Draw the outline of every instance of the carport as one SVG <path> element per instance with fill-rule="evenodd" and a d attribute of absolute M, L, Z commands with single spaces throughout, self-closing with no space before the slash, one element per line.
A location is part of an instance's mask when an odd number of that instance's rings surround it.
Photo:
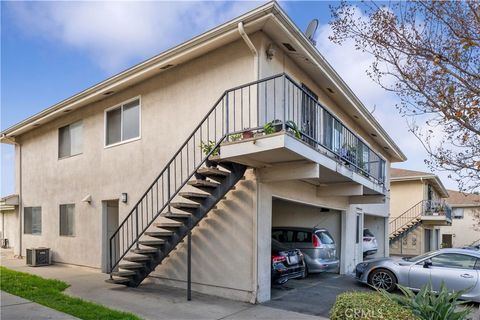
<path fill-rule="evenodd" d="M 364 259 L 368 259 L 388 256 L 387 248 L 388 250 L 388 232 L 386 232 L 386 228 L 388 228 L 388 218 L 372 214 L 364 213 L 363 218 L 364 216 L 364 229 L 368 229 L 374 235 L 376 239 L 378 248 L 376 253 L 368 256 Z"/>
<path fill-rule="evenodd" d="M 334 239 L 336 246 L 337 254 L 336 254 L 339 259 L 341 255 L 341 212 L 339 211 L 293 201 L 276 198 L 272 198 L 272 227 L 305 227 L 312 228 L 314 227 L 327 229 Z"/>

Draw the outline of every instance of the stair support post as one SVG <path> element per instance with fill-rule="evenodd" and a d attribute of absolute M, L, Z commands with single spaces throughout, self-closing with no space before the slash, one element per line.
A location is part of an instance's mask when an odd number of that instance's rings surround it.
<path fill-rule="evenodd" d="M 188 248 L 187 249 L 187 301 L 191 301 L 191 231 L 189 231 L 187 237 L 187 244 Z"/>

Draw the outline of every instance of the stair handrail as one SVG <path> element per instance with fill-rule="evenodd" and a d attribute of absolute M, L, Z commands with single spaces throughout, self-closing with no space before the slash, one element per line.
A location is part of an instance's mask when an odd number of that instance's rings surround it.
<path fill-rule="evenodd" d="M 226 137 L 234 132 L 229 130 L 228 126 L 230 122 L 228 116 L 228 94 L 237 90 L 259 84 L 271 80 L 286 76 L 286 73 L 281 73 L 225 90 L 213 106 L 202 119 L 185 141 L 174 154 L 154 180 L 149 186 L 146 191 L 135 204 L 109 239 L 109 254 L 110 258 L 108 267 L 110 274 L 114 269 L 136 243 L 138 247 L 138 240 L 151 225 L 161 214 L 178 193 L 194 175 L 195 173 L 217 149 Z M 225 130 L 213 147 L 193 169 L 182 183 L 171 193 L 170 186 L 171 182 L 170 180 L 171 174 L 169 170 L 172 165 L 178 158 L 182 151 L 188 144 L 198 131 L 201 130 L 204 123 L 209 118 L 219 105 L 227 97 L 227 107 L 222 111 L 226 111 L 225 120 Z M 151 190 L 157 185 L 157 197 L 158 195 L 158 182 L 167 172 L 168 176 L 168 200 L 164 202 L 160 210 L 157 204 L 157 213 L 151 217 L 150 221 L 144 225 L 142 220 L 142 231 L 139 230 L 138 209 Z M 118 256 L 115 254 L 115 258 L 113 248 L 118 249 L 115 241 L 123 227 L 127 224 L 130 218 L 136 213 L 136 219 L 135 228 L 136 226 L 135 238 L 131 240 Z M 210 137 L 207 134 L 207 143 Z M 123 246 L 124 244 L 124 237 L 122 236 Z M 134 224 L 132 219 L 132 230 Z M 143 215 L 143 205 L 142 207 L 142 217 Z M 129 232 L 127 225 L 127 233 Z"/>
<path fill-rule="evenodd" d="M 394 234 L 397 231 L 408 224 L 409 223 L 420 216 L 425 212 L 425 208 L 424 204 L 426 203 L 426 200 L 422 200 L 417 203 L 408 209 L 391 221 L 389 222 L 390 230 L 390 235 Z M 400 222 L 405 221 L 406 219 L 406 222 L 405 222 L 399 226 L 397 226 L 397 222 L 400 221 Z M 422 207 L 420 211 L 417 210 L 419 206 Z M 412 212 L 414 212 L 414 214 L 412 215 L 408 215 Z"/>

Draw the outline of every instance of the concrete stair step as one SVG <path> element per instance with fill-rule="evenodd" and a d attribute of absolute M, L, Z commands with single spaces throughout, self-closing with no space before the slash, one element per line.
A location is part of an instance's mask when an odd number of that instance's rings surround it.
<path fill-rule="evenodd" d="M 158 248 L 140 248 L 138 249 L 131 249 L 130 252 L 137 254 L 147 255 L 150 254 L 156 254 L 158 252 Z"/>
<path fill-rule="evenodd" d="M 139 244 L 144 246 L 153 247 L 157 247 L 161 246 L 165 244 L 165 241 L 161 239 L 156 239 L 154 240 L 142 240 L 138 241 Z M 140 250 L 148 250 L 146 249 L 137 249 Z"/>
<path fill-rule="evenodd" d="M 133 276 L 137 273 L 134 271 L 130 270 L 127 270 L 123 271 L 116 271 L 111 273 L 112 276 L 121 277 L 126 277 Z"/>
<path fill-rule="evenodd" d="M 162 222 L 154 223 L 154 227 L 155 226 L 158 228 L 178 228 L 184 225 L 180 222 L 174 221 L 170 221 L 172 222 Z"/>
<path fill-rule="evenodd" d="M 121 269 L 125 269 L 129 270 L 140 269 L 144 267 L 144 264 L 138 263 L 123 263 L 125 264 L 120 264 L 117 266 Z"/>
<path fill-rule="evenodd" d="M 211 191 L 219 186 L 219 184 L 217 183 L 205 180 L 193 180 L 188 182 L 188 185 L 192 186 L 201 190 L 206 190 Z"/>
<path fill-rule="evenodd" d="M 148 256 L 144 255 L 141 255 L 137 256 L 129 256 L 124 258 L 124 260 L 132 262 L 143 262 L 151 260 L 152 259 Z"/>
<path fill-rule="evenodd" d="M 169 237 L 173 235 L 175 233 L 172 231 L 164 230 L 166 231 L 146 231 L 144 234 L 148 236 L 156 238 Z"/>
<path fill-rule="evenodd" d="M 112 284 L 126 284 L 130 282 L 130 279 L 126 278 L 116 278 L 112 279 L 106 279 L 105 282 Z"/>
<path fill-rule="evenodd" d="M 179 195 L 180 196 L 186 199 L 200 203 L 202 202 L 210 196 L 209 194 L 192 192 L 180 192 Z"/>

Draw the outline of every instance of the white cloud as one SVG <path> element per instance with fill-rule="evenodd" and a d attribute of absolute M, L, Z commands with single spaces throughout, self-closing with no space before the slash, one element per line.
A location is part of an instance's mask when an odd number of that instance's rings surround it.
<path fill-rule="evenodd" d="M 18 24 L 26 33 L 47 40 L 56 42 L 87 53 L 91 59 L 103 69 L 109 73 L 117 71 L 143 59 L 158 53 L 195 35 L 230 19 L 258 5 L 258 2 L 248 2 L 244 1 L 231 3 L 226 1 L 206 2 L 132 2 L 116 1 L 94 2 L 86 1 L 84 2 L 20 2 L 11 4 L 15 11 Z"/>

